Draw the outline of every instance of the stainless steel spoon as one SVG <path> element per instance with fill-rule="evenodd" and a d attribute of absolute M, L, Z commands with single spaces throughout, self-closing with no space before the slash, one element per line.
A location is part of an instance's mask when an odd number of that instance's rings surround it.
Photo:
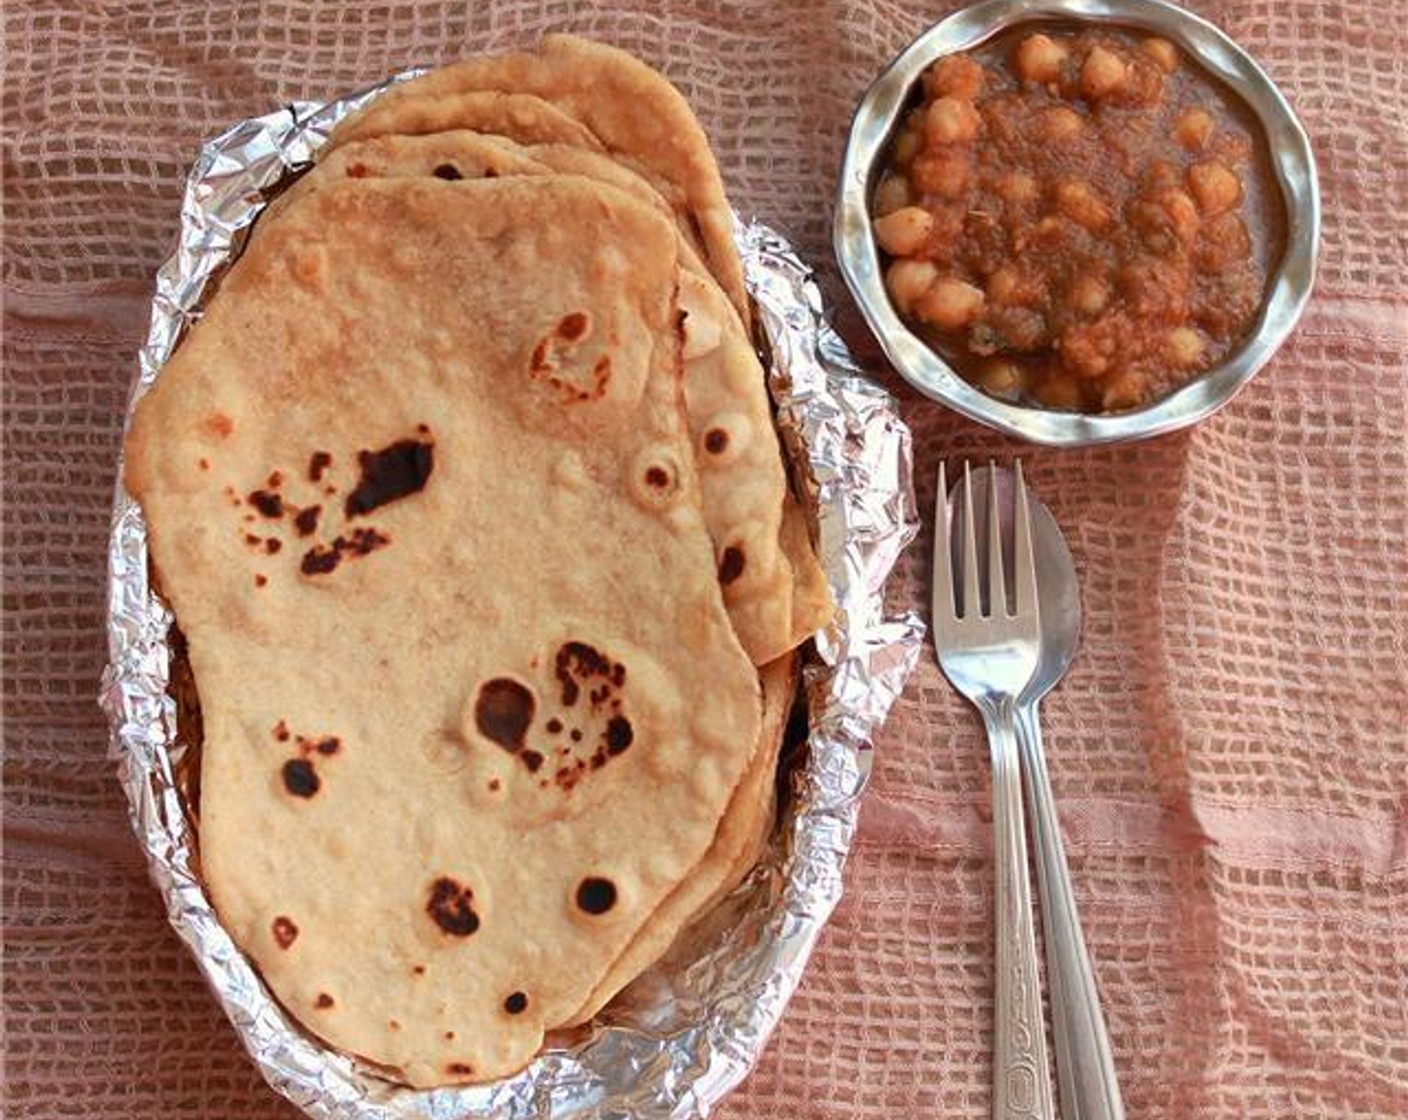
<path fill-rule="evenodd" d="M 1077 652 L 1081 625 L 1079 579 L 1064 537 L 1050 512 L 1029 490 L 1028 495 L 1041 615 L 1041 638 L 1038 668 L 1018 702 L 1016 725 L 1032 839 L 1035 848 L 1060 1102 L 1064 1120 L 1125 1120 L 1109 1039 L 1091 963 L 1086 951 L 1044 753 L 1039 720 L 1039 702 L 1064 676 Z M 973 472 L 974 504 L 983 508 L 988 490 L 988 472 L 996 473 L 999 511 L 1011 511 L 1012 472 L 984 467 Z M 1009 525 L 1002 535 L 1011 540 Z"/>

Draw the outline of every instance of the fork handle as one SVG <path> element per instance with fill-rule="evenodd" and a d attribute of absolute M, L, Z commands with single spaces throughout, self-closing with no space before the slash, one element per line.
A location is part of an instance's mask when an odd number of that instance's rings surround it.
<path fill-rule="evenodd" d="M 1031 817 L 1040 893 L 1059 1091 L 1064 1120 L 1124 1120 L 1125 1116 L 1108 1033 L 1091 962 L 1085 945 L 1042 744 L 1037 706 L 1031 703 L 1017 713 L 1017 731 Z"/>
<path fill-rule="evenodd" d="M 991 751 L 996 863 L 997 867 L 995 1007 L 996 1019 L 993 1120 L 1056 1120 L 1050 1081 L 1037 964 L 1030 884 L 1028 874 L 1020 770 L 1012 704 L 1007 701 L 984 712 Z"/>

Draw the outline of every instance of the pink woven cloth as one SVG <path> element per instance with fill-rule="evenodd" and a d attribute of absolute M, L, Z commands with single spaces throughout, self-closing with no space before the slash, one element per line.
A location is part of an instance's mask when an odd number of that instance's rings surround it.
<path fill-rule="evenodd" d="M 1229 0 L 1196 4 L 1254 53 L 1288 94 L 1313 134 L 1326 198 L 1323 261 L 1316 298 L 1294 339 L 1234 405 L 1195 432 L 1125 448 L 1083 452 L 1023 451 L 1033 483 L 1067 532 L 1083 578 L 1087 630 L 1079 662 L 1045 707 L 1047 739 L 1087 936 L 1103 990 L 1130 1117 L 1142 1120 L 1400 1119 L 1408 1114 L 1408 232 L 1408 6 L 1401 0 Z M 1009 456 L 1019 448 L 898 388 L 842 303 L 828 240 L 832 186 L 852 105 L 877 69 L 948 4 L 818 2 L 579 5 L 565 1 L 382 1 L 22 0 L 4 6 L 4 310 L 5 1092 L 14 1117 L 126 1120 L 291 1120 L 298 1113 L 263 1085 L 171 932 L 129 831 L 94 697 L 104 658 L 103 557 L 114 460 L 154 271 L 173 243 L 182 180 L 203 136 L 290 99 L 326 99 L 408 66 L 531 41 L 548 29 L 570 29 L 621 44 L 658 64 L 686 91 L 714 141 L 736 204 L 785 228 L 819 267 L 857 349 L 900 395 L 915 434 L 920 503 L 931 507 L 938 457 Z M 719 1113 L 729 1119 L 984 1117 L 989 1112 L 992 868 L 985 747 L 979 726 L 926 657 L 882 737 L 844 900 L 760 1068 Z M 897 606 L 927 602 L 928 536 L 910 550 L 892 587 Z"/>

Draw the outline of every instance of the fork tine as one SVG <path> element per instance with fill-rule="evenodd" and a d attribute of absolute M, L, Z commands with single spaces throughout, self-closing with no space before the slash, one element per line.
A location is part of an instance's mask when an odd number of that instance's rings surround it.
<path fill-rule="evenodd" d="M 1015 593 L 1015 614 L 1035 611 L 1038 607 L 1035 566 L 1031 535 L 1031 518 L 1022 465 L 1019 459 L 1015 464 L 1014 561 Z"/>
<path fill-rule="evenodd" d="M 986 517 L 988 529 L 988 551 L 987 580 L 989 591 L 989 617 L 1000 618 L 1008 616 L 1007 599 L 1007 581 L 1004 574 L 1002 525 L 998 499 L 995 463 L 990 460 L 987 479 L 987 490 Z"/>
<path fill-rule="evenodd" d="M 936 626 L 940 618 L 951 620 L 957 617 L 954 593 L 950 520 L 945 465 L 941 459 L 938 476 L 938 491 L 935 514 L 933 577 L 933 613 Z"/>
<path fill-rule="evenodd" d="M 982 618 L 976 544 L 975 511 L 972 488 L 970 463 L 965 460 L 964 469 L 963 547 L 963 611 L 959 617 L 970 618 Z"/>

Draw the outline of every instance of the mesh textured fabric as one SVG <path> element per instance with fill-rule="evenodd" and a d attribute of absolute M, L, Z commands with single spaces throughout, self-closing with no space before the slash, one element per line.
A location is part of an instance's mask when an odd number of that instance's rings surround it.
<path fill-rule="evenodd" d="M 1047 740 L 1087 935 L 1104 993 L 1130 1117 L 1148 1120 L 1401 1117 L 1408 1114 L 1408 260 L 1408 9 L 1401 0 L 1227 0 L 1195 3 L 1260 58 L 1307 121 L 1321 164 L 1326 223 L 1318 295 L 1297 335 L 1236 403 L 1193 433 L 1115 450 L 1024 453 L 1034 485 L 1068 533 L 1084 582 L 1086 641 L 1072 675 L 1045 705 Z M 549 28 L 600 36 L 659 64 L 687 93 L 716 145 L 734 203 L 787 229 L 840 297 L 828 239 L 832 182 L 853 103 L 880 65 L 949 4 L 922 14 L 897 1 L 582 5 L 559 0 L 484 5 L 386 0 L 16 1 L 4 6 L 4 311 L 5 1095 L 17 1118 L 290 1120 L 297 1112 L 264 1087 L 166 923 L 129 830 L 93 697 L 104 658 L 102 579 L 107 509 L 123 409 L 154 271 L 173 243 L 182 180 L 203 136 L 290 99 L 326 99 L 405 67 L 533 41 Z M 730 1119 L 988 1115 L 992 874 L 985 747 L 976 721 L 926 658 L 882 737 L 844 901 L 759 1069 L 719 1113 Z M 901 390 L 844 310 L 840 320 L 860 354 L 898 391 L 915 431 L 920 502 L 931 507 L 937 456 L 1010 456 L 1018 447 Z M 896 604 L 927 603 L 928 536 L 910 551 L 892 588 Z"/>

